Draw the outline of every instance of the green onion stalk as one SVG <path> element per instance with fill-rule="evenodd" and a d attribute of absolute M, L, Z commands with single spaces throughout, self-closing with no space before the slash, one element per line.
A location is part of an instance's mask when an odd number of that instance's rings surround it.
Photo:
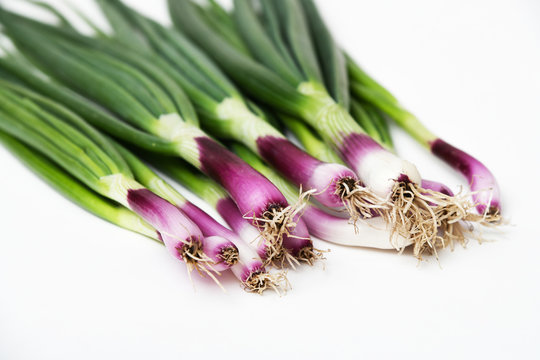
<path fill-rule="evenodd" d="M 205 255 L 212 261 L 205 264 L 205 268 L 195 267 L 199 270 L 217 272 L 230 268 L 234 274 L 242 283 L 246 290 L 260 293 L 268 288 L 279 289 L 284 278 L 282 274 L 268 274 L 264 269 L 261 259 L 232 232 L 218 223 L 206 213 L 188 201 L 136 157 L 118 144 L 111 142 L 133 172 L 134 178 L 153 192 L 177 206 L 200 228 L 204 236 L 200 239 Z M 140 216 L 124 206 L 99 194 L 57 165 L 51 159 L 5 132 L 0 131 L 0 142 L 13 154 L 35 173 L 67 198 L 86 210 L 101 218 L 121 227 L 143 235 L 159 242 L 164 243 L 160 233 Z M 51 110 L 76 118 L 65 109 L 41 97 L 32 94 L 21 89 L 21 94 L 25 94 L 39 100 Z M 196 265 L 193 256 L 200 256 L 192 245 L 190 251 L 185 252 L 186 263 L 191 266 Z M 216 280 L 212 273 L 208 272 L 211 277 Z M 239 247 L 243 252 L 239 255 Z"/>
<path fill-rule="evenodd" d="M 432 152 L 463 172 L 473 186 L 473 203 L 471 203 L 467 194 L 454 195 L 448 187 L 440 183 L 422 179 L 421 188 L 427 190 L 421 193 L 430 196 L 433 200 L 426 203 L 431 206 L 438 205 L 435 210 L 437 222 L 445 234 L 444 238 L 464 242 L 463 233 L 458 221 L 474 222 L 484 225 L 500 220 L 499 209 L 499 190 L 494 178 L 487 168 L 472 157 L 434 137 L 416 118 L 402 107 L 392 94 L 369 76 L 346 55 L 333 39 L 330 32 L 312 0 L 301 0 L 311 32 L 313 42 L 317 50 L 318 58 L 321 64 L 326 84 L 335 100 L 349 107 L 351 113 L 363 129 L 375 140 L 390 151 L 395 152 L 388 128 L 386 118 L 390 115 L 403 128 L 424 145 L 431 148 Z M 486 205 L 492 203 L 496 204 L 494 209 L 489 210 Z M 473 212 L 474 206 L 481 213 L 481 217 Z M 451 229 L 449 234 L 446 229 Z"/>
<path fill-rule="evenodd" d="M 146 56 L 116 42 L 112 45 L 96 45 L 98 42 L 66 29 L 45 24 L 1 9 L 0 15 L 5 31 L 20 51 L 46 73 L 60 83 L 109 110 L 111 114 L 107 117 L 94 107 L 91 112 L 101 118 L 97 122 L 94 117 L 88 117 L 88 121 L 101 129 L 123 140 L 130 141 L 137 146 L 146 139 L 125 136 L 117 124 L 115 129 L 103 123 L 112 118 L 115 124 L 125 122 L 134 128 L 172 146 L 166 149 L 181 157 L 220 183 L 227 191 L 245 217 L 251 218 L 265 239 L 276 252 L 267 254 L 268 257 L 277 256 L 283 251 L 283 237 L 287 235 L 310 238 L 304 226 L 296 225 L 302 223 L 294 206 L 289 205 L 284 197 L 274 185 L 234 154 L 203 132 L 198 126 L 198 117 L 191 103 L 175 79 L 175 73 L 155 57 Z M 81 99 L 63 93 L 57 97 L 60 102 L 70 98 L 64 103 L 77 113 Z M 49 95 L 59 95 L 57 86 Z M 88 111 L 88 100 L 82 110 Z M 27 70 L 24 78 L 32 77 Z M 144 144 L 146 150 L 152 147 L 148 144 Z"/>
<path fill-rule="evenodd" d="M 422 188 L 420 174 L 413 164 L 400 158 L 370 137 L 349 113 L 346 100 L 335 100 L 326 86 L 322 68 L 317 57 L 316 45 L 312 42 L 312 33 L 305 10 L 306 3 L 294 0 L 261 0 L 258 14 L 250 1 L 236 0 L 232 16 L 236 27 L 249 53 L 247 54 L 233 45 L 204 20 L 197 7 L 189 0 L 168 0 L 169 8 L 175 26 L 203 49 L 240 88 L 260 102 L 272 107 L 277 111 L 300 119 L 314 129 L 318 134 L 358 176 L 365 187 L 363 194 L 367 204 L 381 204 L 374 213 L 384 217 L 401 235 L 412 238 L 423 246 L 432 247 L 439 235 L 438 220 L 429 203 L 447 201 L 447 195 L 431 192 L 425 196 L 426 190 Z M 343 66 L 345 61 L 339 61 L 339 51 L 332 51 L 337 61 L 331 61 L 332 66 Z M 338 82 L 348 77 L 336 76 L 336 86 L 343 86 Z"/>

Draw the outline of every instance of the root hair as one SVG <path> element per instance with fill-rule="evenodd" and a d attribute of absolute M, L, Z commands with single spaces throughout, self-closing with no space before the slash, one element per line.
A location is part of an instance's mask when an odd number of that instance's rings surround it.
<path fill-rule="evenodd" d="M 324 257 L 325 253 L 327 253 L 331 251 L 329 250 L 322 250 L 316 249 L 312 246 L 306 246 L 300 250 L 296 258 L 300 261 L 302 261 L 312 266 L 314 265 L 316 261 L 322 260 L 326 260 L 325 255 Z"/>
<path fill-rule="evenodd" d="M 346 209 L 350 215 L 351 222 L 354 224 L 360 219 L 366 218 L 370 218 L 375 215 L 382 215 L 383 212 L 387 212 L 390 207 L 387 200 L 381 198 L 362 185 L 360 181 L 350 177 L 346 177 L 339 180 L 336 186 L 335 194 L 341 198 Z"/>
<path fill-rule="evenodd" d="M 181 247 L 177 248 L 188 270 L 188 276 L 192 282 L 191 274 L 194 269 L 202 277 L 209 276 L 221 289 L 226 291 L 216 277 L 222 274 L 211 266 L 214 264 L 211 258 L 206 255 L 203 251 L 203 247 L 201 242 L 198 238 L 192 237 L 189 241 L 184 243 Z"/>
<path fill-rule="evenodd" d="M 239 259 L 239 252 L 237 248 L 233 246 L 225 246 L 220 252 L 219 256 L 226 265 L 232 266 L 238 263 Z"/>
<path fill-rule="evenodd" d="M 471 193 L 452 196 L 436 191 L 422 188 L 415 184 L 408 182 L 398 182 L 391 195 L 392 207 L 391 211 L 382 214 L 386 221 L 393 224 L 391 239 L 395 232 L 399 234 L 412 242 L 414 247 L 414 254 L 420 261 L 425 253 L 432 254 L 438 258 L 437 250 L 449 247 L 453 250 L 455 243 L 465 246 L 467 242 L 467 238 L 476 237 L 474 224 L 484 226 L 494 226 L 502 221 L 498 212 L 490 214 L 489 209 L 483 215 L 479 215 L 474 212 L 476 205 L 470 201 Z"/>
<path fill-rule="evenodd" d="M 245 291 L 260 294 L 262 294 L 265 290 L 270 289 L 274 290 L 280 296 L 286 293 L 286 291 L 290 288 L 290 284 L 284 272 L 270 273 L 263 271 L 254 271 L 242 284 Z"/>

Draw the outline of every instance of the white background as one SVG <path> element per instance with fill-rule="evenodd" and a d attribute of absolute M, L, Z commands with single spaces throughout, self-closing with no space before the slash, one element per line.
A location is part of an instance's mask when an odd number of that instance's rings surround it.
<path fill-rule="evenodd" d="M 195 292 L 181 263 L 172 259 L 160 245 L 101 221 L 68 202 L 35 177 L 0 147 L 0 359 L 108 359 L 255 358 L 412 358 L 416 359 L 497 358 L 539 359 L 540 355 L 540 242 L 537 213 L 540 156 L 540 26 L 540 1 L 420 0 L 395 0 L 363 1 L 329 0 L 318 1 L 340 42 L 369 70 L 437 133 L 481 159 L 498 176 L 503 194 L 504 213 L 512 225 L 483 245 L 471 242 L 467 248 L 441 253 L 440 266 L 433 260 L 418 265 L 412 255 L 336 246 L 317 241 L 316 247 L 332 249 L 324 266 L 306 267 L 287 273 L 294 289 L 281 298 L 272 293 L 261 296 L 244 293 L 230 275 L 223 276 L 226 294 L 207 281 L 195 280 Z M 415 162 L 426 178 L 443 181 L 456 187 L 463 182 L 453 172 L 395 129 L 399 153 Z M 127 1 L 158 19 L 167 19 L 163 1 Z M 79 7 L 93 9 L 88 1 L 77 1 Z"/>

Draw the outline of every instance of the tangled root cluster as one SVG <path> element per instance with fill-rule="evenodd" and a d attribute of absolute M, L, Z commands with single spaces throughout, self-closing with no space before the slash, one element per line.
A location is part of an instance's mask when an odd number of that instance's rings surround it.
<path fill-rule="evenodd" d="M 257 271 L 252 273 L 242 284 L 245 291 L 261 294 L 268 289 L 272 289 L 280 295 L 284 294 L 290 287 L 290 284 L 284 272 L 270 273 L 265 272 L 261 271 Z"/>
<path fill-rule="evenodd" d="M 337 184 L 335 194 L 339 196 L 342 200 L 344 205 L 350 216 L 351 221 L 354 223 L 360 219 L 370 218 L 375 215 L 381 215 L 389 210 L 390 207 L 386 199 L 380 198 L 368 189 L 361 185 L 361 181 L 348 177 L 340 180 Z"/>
<path fill-rule="evenodd" d="M 221 251 L 219 256 L 224 263 L 230 266 L 232 266 L 238 263 L 239 259 L 239 252 L 237 248 L 232 246 L 227 246 Z"/>
<path fill-rule="evenodd" d="M 502 221 L 499 213 L 479 215 L 474 213 L 475 204 L 470 201 L 470 194 L 460 194 L 456 196 L 451 196 L 435 191 L 422 188 L 415 184 L 407 182 L 399 182 L 395 186 L 390 198 L 392 203 L 391 210 L 382 214 L 388 222 L 394 225 L 393 230 L 412 242 L 415 256 L 421 260 L 424 253 L 437 255 L 437 250 L 449 247 L 453 249 L 455 243 L 466 245 L 468 237 L 474 237 L 473 232 L 474 228 L 473 223 L 484 226 L 491 226 Z"/>
<path fill-rule="evenodd" d="M 306 246 L 300 250 L 298 256 L 297 254 L 297 259 L 306 263 L 310 265 L 314 265 L 317 261 L 326 259 L 324 256 L 325 253 L 329 252 L 329 250 L 322 250 L 316 249 L 312 246 Z"/>

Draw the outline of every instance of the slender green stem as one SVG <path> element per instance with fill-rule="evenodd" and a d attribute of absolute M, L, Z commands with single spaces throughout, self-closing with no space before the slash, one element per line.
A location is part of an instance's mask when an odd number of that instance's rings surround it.
<path fill-rule="evenodd" d="M 140 128 L 150 131 L 156 126 L 159 120 L 149 111 L 127 90 L 108 77 L 96 71 L 92 67 L 58 46 L 52 39 L 51 35 L 31 26 L 16 18 L 3 14 L 3 22 L 8 33 L 20 49 L 38 63 L 55 77 L 80 92 L 92 98 L 97 100 Z"/>
<path fill-rule="evenodd" d="M 290 116 L 281 115 L 288 128 L 300 142 L 307 152 L 316 158 L 324 162 L 342 164 L 344 163 L 339 157 L 336 152 L 331 149 L 315 132 L 315 131 L 302 121 Z"/>
<path fill-rule="evenodd" d="M 282 46 L 276 46 L 267 35 L 254 10 L 250 2 L 241 0 L 236 0 L 234 10 L 234 18 L 242 36 L 255 58 L 269 68 L 272 69 L 290 84 L 294 86 L 305 79 L 296 67 L 293 62 L 282 56 Z"/>
<path fill-rule="evenodd" d="M 355 96 L 363 99 L 363 100 L 372 104 L 387 114 L 403 129 L 420 143 L 424 146 L 429 148 L 431 142 L 437 139 L 437 136 L 430 132 L 413 114 L 406 110 L 397 103 L 392 101 L 382 93 L 378 92 L 376 89 L 372 89 L 359 83 L 353 82 L 351 85 L 351 89 Z"/>
<path fill-rule="evenodd" d="M 57 162 L 62 164 L 78 175 L 77 177 L 81 179 L 85 179 L 87 185 L 95 188 L 100 177 L 105 176 L 109 174 L 108 169 L 92 160 L 81 147 L 72 142 L 40 117 L 27 108 L 35 106 L 28 100 L 23 101 L 18 99 L 14 96 L 9 96 L 4 89 L 0 89 L 0 127 L 6 132 L 22 141 L 29 143 L 33 147 L 47 154 Z"/>
<path fill-rule="evenodd" d="M 4 81 L 0 80 L 0 86 L 3 86 L 31 100 L 50 113 L 70 124 L 83 133 L 87 137 L 96 144 L 101 151 L 97 152 L 99 158 L 95 160 L 102 161 L 105 166 L 115 172 L 120 172 L 129 176 L 131 172 L 124 160 L 112 145 L 104 138 L 102 134 L 86 123 L 82 118 L 63 106 L 39 94 L 20 86 Z M 61 123 L 56 122 L 58 131 L 63 131 L 64 135 L 73 140 L 81 137 L 76 131 L 70 131 L 70 127 L 63 127 Z M 46 117 L 46 119 L 54 121 L 53 117 Z M 87 141 L 84 139 L 83 145 Z"/>
<path fill-rule="evenodd" d="M 346 62 L 345 58 L 343 54 L 326 25 L 313 0 L 300 0 L 310 29 L 311 39 L 315 46 L 318 58 L 324 77 L 325 83 L 332 97 L 340 104 L 348 110 L 350 106 L 350 100 L 349 85 Z"/>
<path fill-rule="evenodd" d="M 175 205 L 179 207 L 186 203 L 187 201 L 181 194 L 158 175 L 136 156 L 125 148 L 114 142 L 113 143 L 116 148 L 122 155 L 129 165 L 132 170 L 136 180 L 151 191 Z"/>
<path fill-rule="evenodd" d="M 345 53 L 345 55 L 349 77 L 351 82 L 356 82 L 368 87 L 372 89 L 376 89 L 378 93 L 382 94 L 385 98 L 386 97 L 389 101 L 397 103 L 397 99 L 384 87 L 375 80 L 360 67 L 349 55 Z"/>
<path fill-rule="evenodd" d="M 388 125 L 388 119 L 382 111 L 370 104 L 363 102 L 361 104 L 367 113 L 371 121 L 377 130 L 378 133 L 381 140 L 381 144 L 387 149 L 394 152 L 394 146 Z"/>
<path fill-rule="evenodd" d="M 351 108 L 350 110 L 351 114 L 354 118 L 368 135 L 375 140 L 380 143 L 382 143 L 382 139 L 378 130 L 377 126 L 373 123 L 370 114 L 366 110 L 360 103 L 353 101 L 351 104 Z"/>

